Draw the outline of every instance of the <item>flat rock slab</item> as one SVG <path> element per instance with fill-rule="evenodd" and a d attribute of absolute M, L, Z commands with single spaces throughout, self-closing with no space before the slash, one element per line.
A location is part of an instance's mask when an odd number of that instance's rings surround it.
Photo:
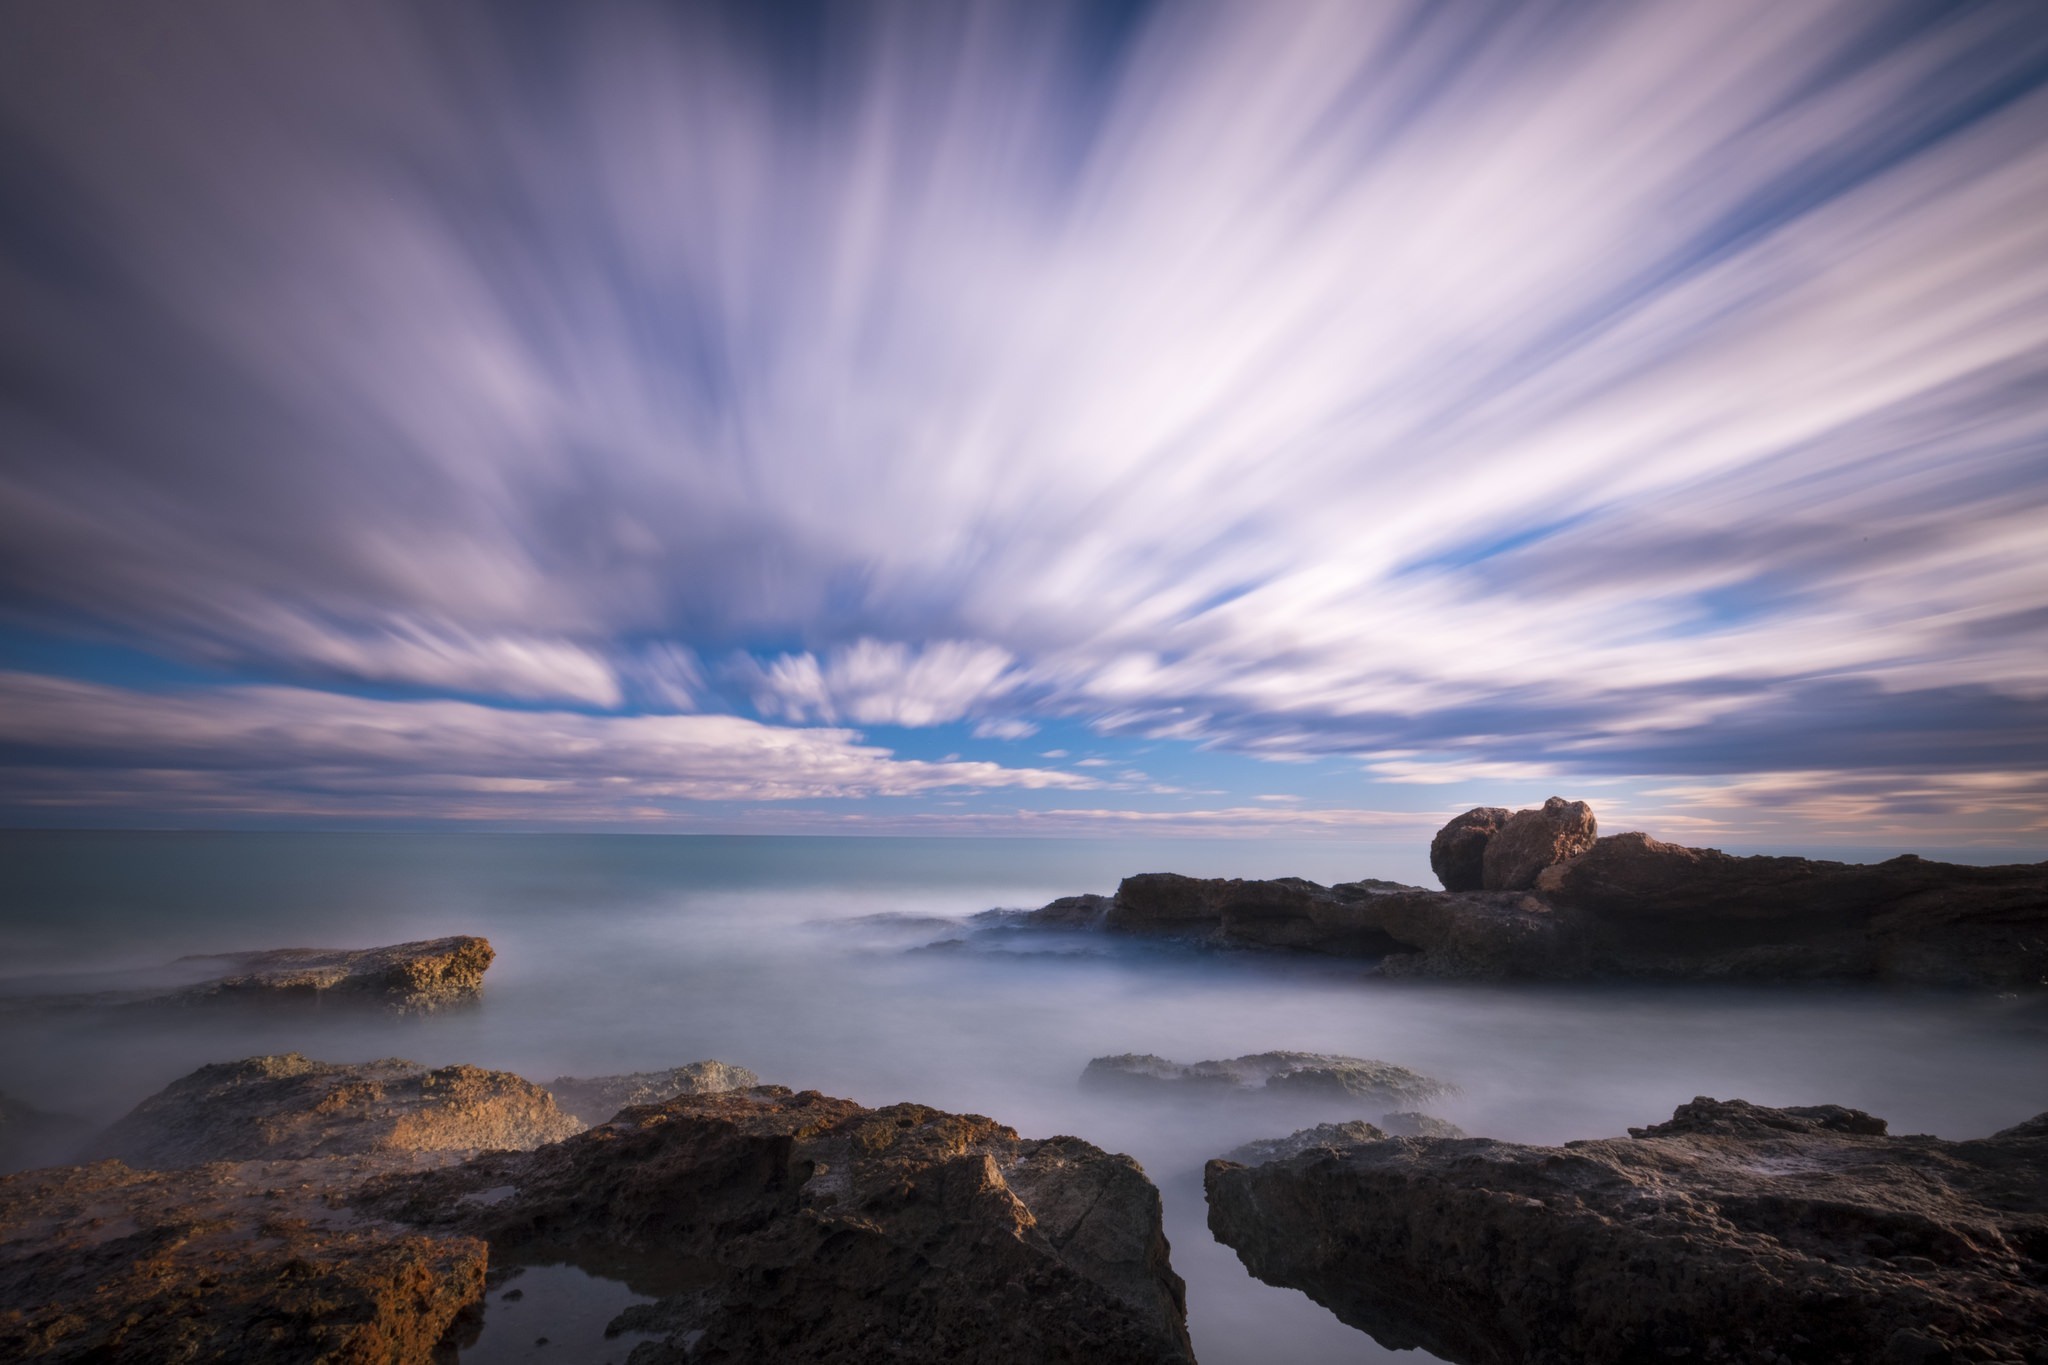
<path fill-rule="evenodd" d="M 1300 1289 L 1391 1349 L 1421 1347 L 1459 1365 L 1601 1365 L 1664 1360 L 1814 1365 L 1951 1365 L 1976 1361 L 2036 1365 L 2048 1359 L 2048 1115 L 1976 1142 L 1886 1135 L 1883 1120 L 1840 1106 L 1780 1109 L 1700 1098 L 1631 1137 L 1536 1148 L 1487 1140 L 1396 1139 L 1319 1147 L 1261 1166 L 1212 1161 L 1205 1172 L 1211 1228 L 1261 1280 Z"/>
<path fill-rule="evenodd" d="M 588 1126 L 562 1110 L 547 1091 L 515 1075 L 463 1065 L 432 1069 L 399 1058 L 347 1065 L 321 1062 L 293 1053 L 204 1066 L 144 1101 L 94 1141 L 90 1154 L 140 1167 L 169 1168 L 226 1160 L 285 1159 L 384 1152 L 453 1151 L 533 1147 L 568 1136 Z"/>
<path fill-rule="evenodd" d="M 587 1127 L 603 1122 L 628 1107 L 658 1103 L 680 1096 L 715 1093 L 753 1088 L 762 1083 L 752 1070 L 707 1059 L 666 1070 L 590 1078 L 558 1077 L 545 1085 L 560 1106 Z"/>
<path fill-rule="evenodd" d="M 75 979 L 11 981 L 1 1004 L 13 1011 L 101 1007 L 178 1007 L 213 1004 L 324 1003 L 369 1005 L 408 1014 L 428 1013 L 480 999 L 484 975 L 496 955 L 488 940 L 474 936 L 457 936 L 363 949 L 294 948 L 184 957 L 159 969 L 98 975 L 83 989 Z"/>
<path fill-rule="evenodd" d="M 1279 1051 L 1184 1065 L 1152 1054 L 1124 1054 L 1091 1059 L 1080 1078 L 1083 1087 L 1148 1094 L 1260 1095 L 1300 1099 L 1351 1099 L 1404 1102 L 1422 1101 L 1453 1092 L 1453 1086 L 1388 1062 L 1331 1054 Z"/>
<path fill-rule="evenodd" d="M 1181 1280 L 1170 1270 L 1156 1191 L 1134 1162 L 1070 1137 L 1030 1141 L 990 1119 L 905 1104 L 876 1110 L 814 1093 L 767 1086 L 634 1108 L 594 1130 L 528 1154 L 492 1154 L 446 1170 L 373 1180 L 356 1203 L 379 1218 L 478 1236 L 511 1255 L 606 1267 L 659 1300 L 618 1326 L 662 1335 L 636 1348 L 633 1361 L 926 1362 L 1190 1362 Z"/>

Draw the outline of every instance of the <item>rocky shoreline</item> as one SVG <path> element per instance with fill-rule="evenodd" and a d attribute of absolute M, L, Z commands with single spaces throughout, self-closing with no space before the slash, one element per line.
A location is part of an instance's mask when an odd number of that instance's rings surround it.
<path fill-rule="evenodd" d="M 1151 936 L 1214 947 L 1300 951 L 1372 960 L 1381 975 L 1454 979 L 1852 981 L 2019 992 L 2048 989 L 2048 863 L 1980 867 L 1934 862 L 1908 855 L 1868 866 L 1788 857 L 1745 857 L 1669 844 L 1635 831 L 1601 838 L 1586 803 L 1553 798 L 1542 807 L 1514 813 L 1482 807 L 1455 818 L 1434 838 L 1431 854 L 1443 891 L 1370 880 L 1327 886 L 1295 878 L 1267 880 L 1201 879 L 1160 872 L 1125 877 L 1113 896 L 1069 896 L 1013 918 L 1017 928 Z"/>

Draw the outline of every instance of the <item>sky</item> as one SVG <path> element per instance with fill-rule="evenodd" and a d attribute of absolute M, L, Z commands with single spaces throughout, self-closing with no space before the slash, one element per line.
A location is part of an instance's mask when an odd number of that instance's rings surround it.
<path fill-rule="evenodd" d="M 0 824 L 330 826 L 1017 834 L 1315 835 L 1408 841 L 1467 806 L 1587 798 L 1604 824 L 1697 843 L 2048 848 L 2048 6 L 1807 0 L 1628 3 L 581 4 L 73 0 L 0 9 Z"/>

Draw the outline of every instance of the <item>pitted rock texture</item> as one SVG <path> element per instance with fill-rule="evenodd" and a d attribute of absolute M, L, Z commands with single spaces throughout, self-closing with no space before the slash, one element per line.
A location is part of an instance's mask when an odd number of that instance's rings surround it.
<path fill-rule="evenodd" d="M 1459 1365 L 1599 1365 L 1672 1360 L 1780 1365 L 1846 1365 L 2048 1361 L 2048 1115 L 1976 1142 L 1885 1135 L 1884 1121 L 1842 1106 L 1779 1109 L 1701 1098 L 1634 1136 L 1541 1148 L 1492 1141 L 1395 1139 L 1314 1150 L 1260 1167 L 1212 1161 L 1205 1174 L 1212 1231 L 1266 1282 L 1299 1288 L 1391 1349 L 1421 1347 Z"/>
<path fill-rule="evenodd" d="M 1588 803 L 1551 797 L 1540 807 L 1514 813 L 1487 839 L 1482 860 L 1482 889 L 1489 891 L 1523 891 L 1532 887 L 1543 870 L 1587 851 L 1597 839 L 1597 822 Z"/>
<path fill-rule="evenodd" d="M 683 1095 L 708 1094 L 760 1086 L 760 1078 L 750 1070 L 710 1059 L 660 1071 L 591 1078 L 558 1077 L 545 1086 L 563 1109 L 586 1126 L 602 1123 L 626 1107 L 658 1103 Z"/>
<path fill-rule="evenodd" d="M 561 1110 L 548 1092 L 516 1075 L 461 1065 L 432 1069 L 398 1059 L 343 1065 L 320 1062 L 293 1053 L 204 1066 L 147 1099 L 93 1142 L 90 1154 L 140 1167 L 169 1168 L 219 1161 L 299 1158 L 381 1152 L 456 1151 L 533 1147 L 571 1135 L 587 1126 Z"/>
<path fill-rule="evenodd" d="M 485 1237 L 495 1247 L 608 1265 L 661 1301 L 630 1314 L 632 1327 L 666 1333 L 664 1342 L 635 1347 L 634 1365 L 747 1361 L 1190 1362 L 1182 1284 L 1169 1267 L 1156 1192 L 1135 1163 L 1068 1136 L 1033 1142 L 990 1120 L 904 1104 L 875 1110 L 821 1095 L 766 1086 L 630 1109 L 611 1122 L 531 1154 L 491 1153 L 452 1169 L 372 1181 L 357 1204 L 377 1217 Z"/>
<path fill-rule="evenodd" d="M 464 1235 L 429 1235 L 343 1207 L 341 1195 L 377 1157 L 214 1165 L 171 1172 L 137 1171 L 114 1161 L 0 1177 L 0 1359 L 102 1365 L 158 1365 L 162 1362 L 230 1361 L 269 1365 L 429 1365 L 453 1323 L 482 1298 L 487 1252 L 482 1240 Z"/>
<path fill-rule="evenodd" d="M 1389 1062 L 1330 1054 L 1278 1051 L 1183 1065 L 1152 1054 L 1124 1054 L 1091 1059 L 1080 1078 L 1083 1087 L 1151 1095 L 1259 1095 L 1310 1100 L 1342 1099 L 1416 1101 L 1451 1093 L 1453 1086 Z"/>
<path fill-rule="evenodd" d="M 1508 809 L 1496 807 L 1476 807 L 1454 818 L 1436 833 L 1430 847 L 1430 862 L 1444 889 L 1452 892 L 1484 890 L 1484 857 L 1489 840 L 1510 817 Z"/>

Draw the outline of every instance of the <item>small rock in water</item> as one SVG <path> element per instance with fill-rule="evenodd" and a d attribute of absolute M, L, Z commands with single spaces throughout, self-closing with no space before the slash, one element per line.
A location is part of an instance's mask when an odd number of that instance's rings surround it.
<path fill-rule="evenodd" d="M 626 1107 L 662 1103 L 677 1097 L 749 1089 L 761 1084 L 760 1077 L 748 1069 L 713 1060 L 703 1060 L 666 1070 L 590 1078 L 558 1077 L 545 1086 L 564 1109 L 588 1126 L 604 1123 Z"/>
<path fill-rule="evenodd" d="M 1410 1111 L 1387 1113 L 1380 1118 L 1380 1125 L 1389 1136 L 1457 1139 L 1468 1136 L 1463 1129 L 1448 1121 L 1425 1113 Z"/>
<path fill-rule="evenodd" d="M 1153 1093 L 1262 1093 L 1279 1097 L 1426 1100 L 1450 1093 L 1454 1087 L 1403 1067 L 1381 1061 L 1330 1054 L 1282 1051 L 1184 1065 L 1152 1054 L 1125 1054 L 1091 1059 L 1081 1078 L 1083 1087 Z"/>
<path fill-rule="evenodd" d="M 1360 1119 L 1341 1123 L 1326 1123 L 1299 1130 L 1283 1138 L 1261 1139 L 1245 1143 L 1225 1155 L 1225 1160 L 1249 1166 L 1292 1157 L 1313 1149 L 1346 1147 L 1359 1142 L 1382 1140 L 1388 1135 L 1377 1127 Z"/>

